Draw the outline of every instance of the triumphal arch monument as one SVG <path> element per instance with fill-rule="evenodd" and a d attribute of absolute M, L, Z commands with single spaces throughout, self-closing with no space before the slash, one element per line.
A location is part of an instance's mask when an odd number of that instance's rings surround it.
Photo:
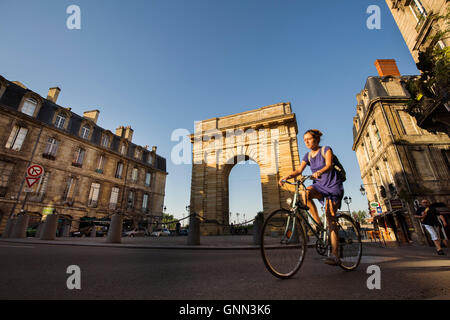
<path fill-rule="evenodd" d="M 300 163 L 297 140 L 298 129 L 295 115 L 292 111 L 290 103 L 280 103 L 257 109 L 223 117 L 210 119 L 196 122 L 194 134 L 190 136 L 193 147 L 193 158 L 190 207 L 190 213 L 196 213 L 202 217 L 201 230 L 201 235 L 215 235 L 224 233 L 229 223 L 229 195 L 228 182 L 231 169 L 239 162 L 249 160 L 256 162 L 260 168 L 263 209 L 265 216 L 276 209 L 287 206 L 286 200 L 293 195 L 287 190 L 287 185 L 282 188 L 277 184 L 280 178 L 290 173 L 299 167 Z"/>

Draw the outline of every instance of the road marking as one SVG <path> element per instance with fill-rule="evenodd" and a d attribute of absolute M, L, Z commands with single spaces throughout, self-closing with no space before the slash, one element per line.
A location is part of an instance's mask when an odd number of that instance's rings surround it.
<path fill-rule="evenodd" d="M 20 246 L 8 245 L 4 245 L 0 244 L 0 248 L 36 248 L 33 246 Z"/>

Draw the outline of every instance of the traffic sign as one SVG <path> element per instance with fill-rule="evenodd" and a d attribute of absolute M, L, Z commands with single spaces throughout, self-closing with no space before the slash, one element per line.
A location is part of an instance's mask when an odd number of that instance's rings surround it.
<path fill-rule="evenodd" d="M 32 186 L 36 184 L 36 183 L 40 181 L 41 178 L 39 177 L 28 177 L 28 176 L 24 179 L 26 179 L 26 181 L 28 188 L 32 188 Z"/>
<path fill-rule="evenodd" d="M 27 172 L 28 176 L 33 177 L 40 177 L 43 173 L 44 170 L 42 166 L 38 165 L 32 165 L 28 167 Z"/>
<path fill-rule="evenodd" d="M 382 214 L 382 208 L 381 207 L 377 207 L 377 214 Z"/>
<path fill-rule="evenodd" d="M 27 169 L 27 176 L 25 177 L 25 181 L 28 187 L 24 191 L 29 193 L 30 192 L 34 192 L 37 190 L 33 190 L 37 188 L 31 188 L 34 186 L 39 186 L 39 183 L 44 172 L 44 168 L 43 167 L 39 165 L 33 164 L 34 165 L 30 165 Z"/>
<path fill-rule="evenodd" d="M 370 205 L 370 207 L 374 208 L 381 207 L 380 203 L 378 202 L 371 202 Z"/>

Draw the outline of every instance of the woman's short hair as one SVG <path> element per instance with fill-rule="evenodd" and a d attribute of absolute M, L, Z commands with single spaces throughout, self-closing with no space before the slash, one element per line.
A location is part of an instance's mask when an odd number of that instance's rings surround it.
<path fill-rule="evenodd" d="M 312 135 L 312 137 L 320 143 L 321 138 L 319 138 L 323 135 L 322 132 L 316 129 L 311 129 L 307 131 L 306 131 L 304 135 L 308 134 L 308 133 Z"/>

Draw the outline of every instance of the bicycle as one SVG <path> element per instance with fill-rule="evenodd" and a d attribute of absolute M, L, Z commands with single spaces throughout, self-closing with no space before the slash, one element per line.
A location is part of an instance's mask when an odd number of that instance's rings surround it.
<path fill-rule="evenodd" d="M 303 263 L 307 247 L 307 230 L 309 229 L 317 239 L 315 246 L 317 252 L 321 255 L 325 256 L 331 254 L 331 244 L 330 240 L 329 229 L 326 225 L 326 220 L 323 227 L 314 220 L 308 210 L 308 207 L 303 203 L 299 196 L 299 191 L 300 187 L 306 189 L 304 182 L 313 176 L 303 176 L 294 183 L 286 181 L 287 184 L 295 185 L 295 192 L 293 201 L 290 204 L 291 208 L 288 210 L 283 208 L 276 210 L 268 216 L 263 225 L 261 236 L 261 252 L 264 263 L 268 270 L 275 276 L 282 279 L 290 278 L 298 272 Z M 352 217 L 347 214 L 339 213 L 335 215 L 338 228 L 340 267 L 347 271 L 355 270 L 359 265 L 362 255 L 362 249 L 361 234 L 358 226 L 355 222 Z M 315 226 L 314 229 L 309 222 L 310 219 Z"/>

